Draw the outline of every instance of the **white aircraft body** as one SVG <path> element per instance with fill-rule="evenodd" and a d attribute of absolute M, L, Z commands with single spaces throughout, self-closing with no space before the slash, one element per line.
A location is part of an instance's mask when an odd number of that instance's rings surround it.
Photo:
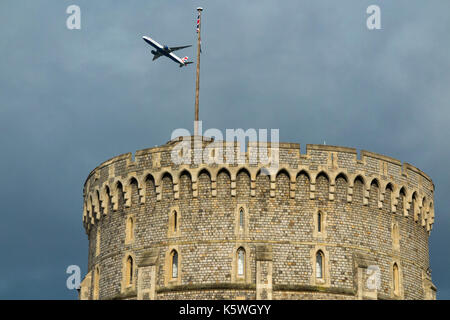
<path fill-rule="evenodd" d="M 154 40 L 149 37 L 145 36 L 143 36 L 143 40 L 150 45 L 156 49 L 157 50 L 153 50 L 150 52 L 154 55 L 152 61 L 156 60 L 157 59 L 161 56 L 165 56 L 178 63 L 180 67 L 186 66 L 190 64 L 194 62 L 188 62 L 188 57 L 180 58 L 176 55 L 171 52 L 189 47 L 191 47 L 191 45 L 177 47 L 173 47 L 163 46 Z"/>

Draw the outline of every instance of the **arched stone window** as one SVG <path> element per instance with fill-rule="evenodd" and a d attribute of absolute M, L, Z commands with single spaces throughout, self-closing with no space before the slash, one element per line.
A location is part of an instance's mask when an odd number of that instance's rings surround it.
<path fill-rule="evenodd" d="M 394 250 L 399 250 L 400 245 L 399 242 L 399 228 L 397 223 L 394 223 L 392 227 L 392 231 L 393 247 Z"/>
<path fill-rule="evenodd" d="M 325 239 L 327 236 L 327 228 L 326 219 L 327 213 L 322 210 L 319 210 L 315 211 L 312 218 L 313 220 L 313 230 L 312 228 L 314 238 L 318 238 Z M 313 255 L 314 256 L 315 252 Z"/>
<path fill-rule="evenodd" d="M 178 206 L 174 206 L 169 209 L 168 220 L 168 237 L 177 237 L 181 235 L 180 232 L 181 232 L 180 228 L 181 224 L 180 225 L 181 218 L 181 214 Z"/>
<path fill-rule="evenodd" d="M 237 276 L 240 277 L 244 277 L 245 275 L 245 252 L 244 248 L 240 247 L 237 251 Z"/>
<path fill-rule="evenodd" d="M 126 242 L 132 242 L 134 239 L 134 221 L 133 217 L 128 217 L 126 225 Z"/>
<path fill-rule="evenodd" d="M 398 296 L 400 292 L 399 287 L 400 287 L 399 274 L 399 269 L 397 263 L 394 263 L 393 268 L 393 289 L 394 295 Z"/>
<path fill-rule="evenodd" d="M 178 224 L 178 217 L 176 209 L 173 213 L 173 232 L 175 233 L 177 232 Z"/>
<path fill-rule="evenodd" d="M 95 254 L 97 257 L 100 253 L 101 247 L 101 237 L 100 222 L 97 226 L 96 239 L 96 247 Z"/>
<path fill-rule="evenodd" d="M 130 256 L 128 256 L 126 263 L 126 284 L 128 285 L 132 285 L 133 283 L 133 267 L 134 269 L 133 262 L 133 258 Z"/>
<path fill-rule="evenodd" d="M 171 255 L 171 275 L 172 279 L 174 279 L 178 278 L 178 266 L 179 268 L 178 261 L 178 254 L 176 250 L 172 250 Z"/>
<path fill-rule="evenodd" d="M 323 279 L 324 277 L 324 256 L 322 251 L 320 249 L 316 254 L 316 278 L 319 279 Z"/>
<path fill-rule="evenodd" d="M 320 233 L 322 232 L 322 213 L 319 211 L 317 215 L 317 232 Z"/>
<path fill-rule="evenodd" d="M 249 210 L 247 204 L 242 203 L 238 203 L 235 208 L 234 213 L 234 226 L 235 234 L 238 239 L 241 239 L 247 237 L 248 235 L 249 230 L 248 211 Z"/>
<path fill-rule="evenodd" d="M 239 227 L 240 231 L 243 231 L 244 229 L 244 209 L 241 207 L 239 210 Z"/>
<path fill-rule="evenodd" d="M 99 298 L 99 290 L 100 272 L 98 265 L 95 269 L 94 278 L 94 295 L 93 299 L 96 300 L 100 299 Z"/>

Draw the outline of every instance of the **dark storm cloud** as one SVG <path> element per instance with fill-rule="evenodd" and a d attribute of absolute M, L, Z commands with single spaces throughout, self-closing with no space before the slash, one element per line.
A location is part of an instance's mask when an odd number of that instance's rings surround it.
<path fill-rule="evenodd" d="M 180 69 L 166 58 L 152 64 L 149 49 L 140 37 L 147 34 L 168 45 L 195 44 L 195 6 L 204 5 L 202 72 L 200 110 L 204 128 L 280 128 L 281 141 L 300 142 L 304 153 L 306 143 L 324 143 L 354 147 L 384 154 L 412 163 L 430 175 L 436 186 L 435 202 L 436 222 L 430 240 L 431 267 L 439 298 L 450 298 L 450 280 L 447 275 L 450 256 L 448 251 L 450 220 L 448 215 L 450 178 L 448 164 L 450 159 L 449 138 L 450 65 L 448 36 L 450 3 L 446 1 L 307 1 L 144 1 L 122 2 L 102 1 L 9 1 L 0 3 L 0 121 L 2 221 L 0 225 L 0 247 L 4 257 L 0 266 L 0 298 L 75 298 L 76 294 L 65 288 L 66 266 L 79 263 L 85 273 L 87 262 L 87 238 L 81 224 L 83 183 L 89 172 L 103 161 L 116 155 L 165 143 L 174 128 L 192 128 L 195 68 Z M 382 31 L 368 31 L 365 25 L 365 10 L 371 4 L 380 4 L 382 12 Z M 72 4 L 80 5 L 82 12 L 82 30 L 70 31 L 65 28 L 66 8 Z M 182 52 L 195 60 L 194 47 Z"/>

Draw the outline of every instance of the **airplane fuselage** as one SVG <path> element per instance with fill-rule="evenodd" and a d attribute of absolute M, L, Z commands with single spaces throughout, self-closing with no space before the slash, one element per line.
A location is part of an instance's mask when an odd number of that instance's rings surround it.
<path fill-rule="evenodd" d="M 180 65 L 180 67 L 186 66 L 187 64 L 185 61 L 186 57 L 185 59 L 181 59 L 181 58 L 174 54 L 168 46 L 164 46 L 147 36 L 143 36 L 143 40 L 154 48 L 151 52 L 154 56 L 154 60 L 160 56 L 164 56 L 167 57 Z"/>

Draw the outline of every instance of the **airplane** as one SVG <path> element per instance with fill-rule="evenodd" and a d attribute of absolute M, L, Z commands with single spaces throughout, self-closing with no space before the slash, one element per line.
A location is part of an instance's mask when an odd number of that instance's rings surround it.
<path fill-rule="evenodd" d="M 179 57 L 171 52 L 189 47 L 191 47 L 191 45 L 182 46 L 178 47 L 173 47 L 163 46 L 149 37 L 145 36 L 143 36 L 143 40 L 150 45 L 156 49 L 157 50 L 151 50 L 151 53 L 154 55 L 152 61 L 156 60 L 157 59 L 162 56 L 165 56 L 178 63 L 180 67 L 187 66 L 188 64 L 192 64 L 194 62 L 188 62 L 188 57 L 179 58 Z"/>

